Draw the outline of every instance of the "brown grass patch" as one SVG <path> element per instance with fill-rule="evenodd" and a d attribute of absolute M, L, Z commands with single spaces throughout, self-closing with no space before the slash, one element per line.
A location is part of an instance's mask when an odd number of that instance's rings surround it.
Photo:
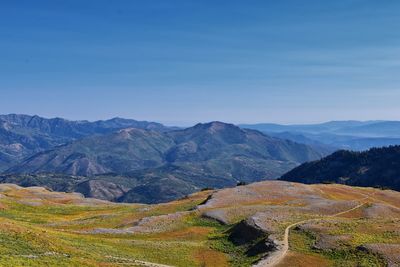
<path fill-rule="evenodd" d="M 331 262 L 328 260 L 322 257 L 323 256 L 315 255 L 303 254 L 295 252 L 288 252 L 288 253 L 284 259 L 276 266 L 279 267 L 294 267 L 319 266 L 317 267 L 333 266 Z"/>
<path fill-rule="evenodd" d="M 357 188 L 353 188 L 348 186 L 340 185 L 316 185 L 315 187 L 319 188 L 321 191 L 323 197 L 334 200 L 352 200 L 359 199 L 364 197 L 366 196 L 363 195 L 368 193 L 366 189 L 362 191 Z"/>
<path fill-rule="evenodd" d="M 212 230 L 211 228 L 203 227 L 191 227 L 189 228 L 181 229 L 176 231 L 161 233 L 154 236 L 154 238 L 158 239 L 159 238 L 165 240 L 185 240 L 196 241 L 207 240 L 207 236 L 209 235 Z"/>
<path fill-rule="evenodd" d="M 379 201 L 381 201 L 389 205 L 392 205 L 396 207 L 400 208 L 400 199 L 398 193 L 398 192 L 390 190 L 376 190 L 374 196 L 373 194 L 373 198 Z"/>
<path fill-rule="evenodd" d="M 226 255 L 220 252 L 215 251 L 210 249 L 201 249 L 197 251 L 195 251 L 194 256 L 195 261 L 199 263 L 199 266 L 204 267 L 202 266 L 213 267 L 227 267 L 229 266 L 228 259 Z"/>
<path fill-rule="evenodd" d="M 365 209 L 367 204 L 364 204 L 364 205 L 358 208 L 348 212 L 342 214 L 336 217 L 348 218 L 349 219 L 363 218 L 365 214 L 364 215 L 364 211 Z"/>

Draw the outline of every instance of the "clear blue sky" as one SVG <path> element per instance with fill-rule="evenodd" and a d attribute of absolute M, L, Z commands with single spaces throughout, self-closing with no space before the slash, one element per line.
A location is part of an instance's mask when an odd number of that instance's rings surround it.
<path fill-rule="evenodd" d="M 47 0 L 1 0 L 0 8 L 0 113 L 27 113 L 51 117 L 58 116 L 73 119 L 102 119 L 117 116 L 158 121 L 170 124 L 188 125 L 198 121 L 259 122 L 299 123 L 343 119 L 400 119 L 400 0 L 352 0 L 331 1 L 323 0 L 253 0 L 249 1 L 195 0 Z"/>

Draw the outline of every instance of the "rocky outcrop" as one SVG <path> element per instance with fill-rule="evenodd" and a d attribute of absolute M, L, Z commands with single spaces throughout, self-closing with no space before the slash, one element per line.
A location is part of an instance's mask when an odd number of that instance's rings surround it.
<path fill-rule="evenodd" d="M 386 262 L 388 267 L 396 267 L 400 266 L 400 244 L 381 244 L 377 243 L 379 244 L 368 244 L 358 247 L 360 250 L 380 255 Z"/>
<path fill-rule="evenodd" d="M 249 256 L 255 256 L 257 255 L 264 256 L 269 253 L 275 251 L 277 248 L 277 243 L 271 238 L 270 234 L 258 226 L 252 218 L 249 218 L 240 222 L 234 226 L 230 230 L 228 239 L 234 244 L 238 246 L 244 246 L 246 249 L 246 254 Z"/>

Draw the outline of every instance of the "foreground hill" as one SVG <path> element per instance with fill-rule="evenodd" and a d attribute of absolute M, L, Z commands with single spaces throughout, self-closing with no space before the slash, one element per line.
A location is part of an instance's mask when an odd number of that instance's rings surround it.
<path fill-rule="evenodd" d="M 203 191 L 174 202 L 156 205 L 130 204 L 118 204 L 92 199 L 86 199 L 78 194 L 55 193 L 38 187 L 24 188 L 9 184 L 0 185 L 0 250 L 0 266 L 119 266 L 123 265 L 160 267 L 173 266 L 295 266 L 396 266 L 400 265 L 400 234 L 398 226 L 400 222 L 400 193 L 394 191 L 352 187 L 341 185 L 308 185 L 278 181 L 268 181 L 216 191 Z"/>
<path fill-rule="evenodd" d="M 170 129 L 160 124 L 152 122 L 130 120 L 126 119 L 116 118 L 104 121 L 97 121 L 93 122 L 85 121 L 71 121 L 60 118 L 47 119 L 37 116 L 11 114 L 7 115 L 0 115 L 0 171 L 4 170 L 25 158 L 31 156 L 36 153 L 53 148 L 55 146 L 59 145 L 88 136 L 110 133 L 124 128 L 133 127 L 141 129 L 149 129 L 157 131 L 164 131 Z"/>
<path fill-rule="evenodd" d="M 276 178 L 301 163 L 310 160 L 321 158 L 323 154 L 307 146 L 293 142 L 267 136 L 257 131 L 242 129 L 234 125 L 218 122 L 199 124 L 193 127 L 182 130 L 170 131 L 165 133 L 133 128 L 121 130 L 113 134 L 85 138 L 38 154 L 9 169 L 7 173 L 58 173 L 70 175 L 88 176 L 90 180 L 107 180 L 101 184 L 105 189 L 124 186 L 123 193 L 105 199 L 127 202 L 155 202 L 166 201 L 178 198 L 206 187 L 218 188 L 236 185 L 238 181 L 251 182 Z M 100 187 L 98 182 L 84 184 L 83 189 L 74 185 L 69 187 L 90 196 L 96 196 L 91 194 L 95 187 Z M 51 184 L 50 180 L 42 177 L 39 184 L 28 184 L 47 186 Z M 8 176 L 4 182 L 13 182 L 20 183 L 17 178 Z"/>
<path fill-rule="evenodd" d="M 363 152 L 339 151 L 318 161 L 305 163 L 282 176 L 281 180 L 293 181 L 305 183 L 338 183 L 361 186 L 368 186 L 390 188 L 396 190 L 400 190 L 400 146 L 389 146 L 391 147 L 376 148 Z"/>

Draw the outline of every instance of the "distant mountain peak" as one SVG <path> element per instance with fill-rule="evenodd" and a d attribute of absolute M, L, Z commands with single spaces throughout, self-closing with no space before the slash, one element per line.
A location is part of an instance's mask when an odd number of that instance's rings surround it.
<path fill-rule="evenodd" d="M 131 128 L 127 128 L 119 130 L 118 133 L 130 133 L 128 134 L 140 132 L 141 133 L 149 131 L 150 130 L 138 129 L 140 128 L 129 127 Z"/>
<path fill-rule="evenodd" d="M 129 128 L 137 128 L 126 132 L 127 138 L 135 133 L 138 137 L 138 129 L 147 129 L 158 132 L 166 132 L 172 129 L 161 124 L 154 122 L 138 121 L 130 119 L 115 118 L 110 120 L 90 122 L 91 121 L 72 121 L 57 117 L 49 119 L 41 117 L 37 115 L 11 114 L 6 115 L 0 115 L 0 171 L 7 169 L 13 165 L 39 152 L 47 150 L 63 144 L 90 136 L 94 136 L 114 133 L 122 129 Z M 14 144 L 19 144 L 17 151 Z"/>
<path fill-rule="evenodd" d="M 131 127 L 129 128 L 127 128 L 119 130 L 117 133 L 120 137 L 125 138 L 131 138 L 137 136 L 141 136 L 150 135 L 156 133 L 155 131 L 146 129 L 143 129 Z"/>
<path fill-rule="evenodd" d="M 243 130 L 239 127 L 233 124 L 221 122 L 219 121 L 211 121 L 213 122 L 204 123 L 200 123 L 194 126 L 193 128 L 196 129 L 204 129 L 209 130 L 209 132 L 213 133 L 225 130 L 232 130 L 241 131 Z"/>

